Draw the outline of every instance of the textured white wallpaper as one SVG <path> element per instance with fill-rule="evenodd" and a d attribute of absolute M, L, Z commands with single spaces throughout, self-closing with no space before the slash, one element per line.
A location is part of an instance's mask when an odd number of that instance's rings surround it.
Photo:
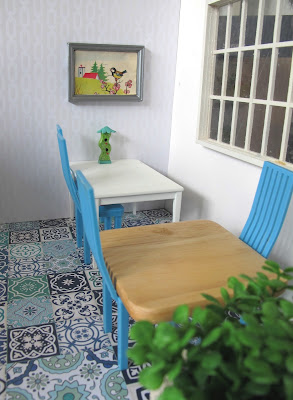
<path fill-rule="evenodd" d="M 99 154 L 97 130 L 106 125 L 117 131 L 111 138 L 112 158 L 137 158 L 163 173 L 167 174 L 175 73 L 180 0 L 82 0 L 0 0 L 0 86 L 1 90 L 0 103 L 1 116 L 0 129 L 0 222 L 9 222 L 64 217 L 69 215 L 68 193 L 62 175 L 56 137 L 56 123 L 60 124 L 67 142 L 70 160 L 97 159 Z M 122 44 L 145 45 L 144 101 L 135 103 L 101 102 L 77 105 L 68 102 L 68 42 Z"/>

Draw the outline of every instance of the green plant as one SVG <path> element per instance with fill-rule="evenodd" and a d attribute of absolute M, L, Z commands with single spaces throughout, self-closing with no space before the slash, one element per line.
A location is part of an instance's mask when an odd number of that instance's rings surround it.
<path fill-rule="evenodd" d="M 158 399 L 163 400 L 209 400 L 284 399 L 293 400 L 293 303 L 276 296 L 285 289 L 293 289 L 286 282 L 292 278 L 293 267 L 281 270 L 278 264 L 268 260 L 262 268 L 270 274 L 259 272 L 255 278 L 240 274 L 241 280 L 234 277 L 228 278 L 228 287 L 233 290 L 229 293 L 225 288 L 221 288 L 222 303 L 213 297 L 203 294 L 209 303 L 204 309 L 198 307 L 194 309 L 190 318 L 188 307 L 183 305 L 175 310 L 173 320 L 175 324 L 162 322 L 155 326 L 146 321 L 137 322 L 132 327 L 130 335 L 136 342 L 135 346 L 127 351 L 129 356 L 137 365 L 151 363 L 141 371 L 139 378 L 142 385 L 151 390 L 158 389 L 166 378 L 173 384 L 165 389 Z M 230 316 L 234 313 L 241 315 L 241 319 Z M 198 338 L 199 343 L 195 344 L 194 338 Z"/>

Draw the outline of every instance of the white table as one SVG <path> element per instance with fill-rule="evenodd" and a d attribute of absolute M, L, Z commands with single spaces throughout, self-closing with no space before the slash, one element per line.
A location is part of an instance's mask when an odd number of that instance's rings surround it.
<path fill-rule="evenodd" d="M 178 222 L 180 217 L 182 194 L 184 188 L 158 172 L 140 161 L 133 159 L 124 159 L 120 160 L 115 160 L 110 164 L 100 164 L 96 161 L 75 162 L 69 163 L 72 171 L 81 170 L 93 188 L 96 200 L 97 212 L 100 205 L 123 203 L 134 203 L 144 201 L 164 200 L 169 199 L 173 200 L 173 222 Z"/>

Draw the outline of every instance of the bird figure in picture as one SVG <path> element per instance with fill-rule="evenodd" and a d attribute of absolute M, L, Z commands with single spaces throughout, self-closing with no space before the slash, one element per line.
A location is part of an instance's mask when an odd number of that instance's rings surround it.
<path fill-rule="evenodd" d="M 127 73 L 127 71 L 126 70 L 122 71 L 117 71 L 116 68 L 112 67 L 110 70 L 113 77 L 114 77 L 116 84 L 118 80 L 122 78 L 125 73 Z"/>

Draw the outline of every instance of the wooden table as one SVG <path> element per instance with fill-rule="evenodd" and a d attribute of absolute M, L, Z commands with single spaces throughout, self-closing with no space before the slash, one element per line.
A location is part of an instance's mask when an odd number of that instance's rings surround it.
<path fill-rule="evenodd" d="M 72 170 L 81 170 L 93 188 L 96 200 L 97 210 L 99 205 L 123 203 L 134 203 L 144 201 L 164 200 L 169 199 L 173 200 L 173 223 L 180 220 L 181 203 L 183 187 L 138 160 L 125 159 L 123 160 L 115 160 L 110 164 L 100 164 L 96 161 L 78 162 L 69 163 Z"/>
<path fill-rule="evenodd" d="M 118 293 L 130 315 L 136 320 L 148 320 L 154 322 L 165 320 L 170 322 L 174 309 L 181 304 L 186 304 L 192 309 L 197 305 L 203 306 L 207 303 L 200 293 L 208 293 L 221 301 L 220 288 L 227 285 L 227 279 L 231 276 L 237 276 L 242 273 L 253 276 L 260 271 L 265 259 L 238 238 L 216 223 L 211 221 L 198 220 L 184 222 L 128 228 L 100 232 L 104 257 L 110 275 Z"/>

